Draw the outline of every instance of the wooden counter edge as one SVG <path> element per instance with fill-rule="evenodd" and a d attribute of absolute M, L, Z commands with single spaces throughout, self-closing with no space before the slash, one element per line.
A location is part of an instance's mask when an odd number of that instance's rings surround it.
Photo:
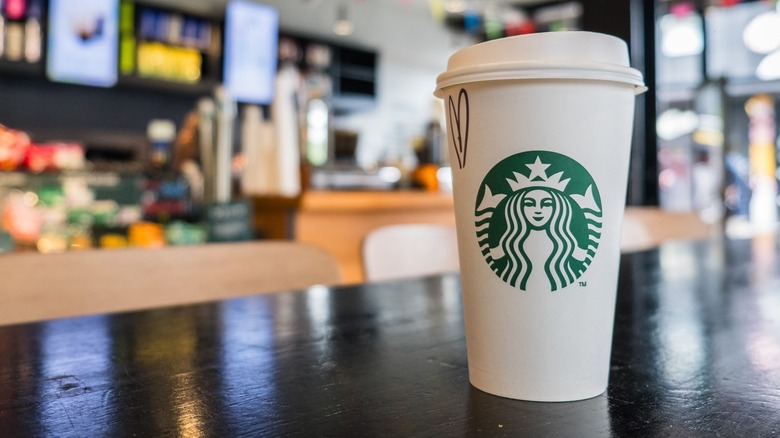
<path fill-rule="evenodd" d="M 351 212 L 355 213 L 375 211 L 419 210 L 442 209 L 442 208 L 453 209 L 452 193 L 440 191 L 436 192 L 404 190 L 402 191 L 309 191 L 304 194 L 300 209 L 305 212 L 318 213 L 346 213 Z"/>

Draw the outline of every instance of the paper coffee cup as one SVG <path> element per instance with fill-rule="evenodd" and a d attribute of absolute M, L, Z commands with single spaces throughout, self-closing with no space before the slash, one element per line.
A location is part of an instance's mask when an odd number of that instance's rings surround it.
<path fill-rule="evenodd" d="M 619 38 L 589 32 L 557 32 L 511 37 L 474 45 L 461 50 L 450 57 L 447 70 L 438 77 L 435 95 L 445 100 L 449 154 L 452 168 L 470 382 L 477 388 L 496 395 L 533 401 L 570 401 L 593 397 L 605 392 L 608 380 L 620 247 L 620 233 L 625 201 L 635 96 L 645 90 L 640 72 L 629 67 L 627 47 Z"/>

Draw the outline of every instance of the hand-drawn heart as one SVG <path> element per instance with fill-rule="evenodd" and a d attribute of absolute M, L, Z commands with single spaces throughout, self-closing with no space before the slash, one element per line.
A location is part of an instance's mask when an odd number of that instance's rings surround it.
<path fill-rule="evenodd" d="M 469 105 L 467 93 L 465 89 L 461 89 L 458 95 L 457 106 L 451 96 L 449 97 L 448 106 L 449 125 L 452 138 L 452 143 L 454 147 L 458 161 L 459 167 L 461 169 L 465 168 L 468 145 L 469 117 Z"/>

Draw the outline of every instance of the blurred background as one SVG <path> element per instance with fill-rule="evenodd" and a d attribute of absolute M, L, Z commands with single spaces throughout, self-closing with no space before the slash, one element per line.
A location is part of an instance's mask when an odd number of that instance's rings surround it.
<path fill-rule="evenodd" d="M 427 193 L 448 212 L 450 188 L 442 103 L 432 96 L 436 76 L 445 70 L 448 56 L 458 49 L 482 41 L 536 32 L 578 30 L 605 32 L 626 40 L 634 65 L 643 71 L 651 92 L 639 98 L 627 204 L 693 214 L 737 237 L 775 228 L 778 208 L 777 97 L 780 92 L 780 13 L 776 1 L 701 0 L 697 1 L 407 0 L 140 0 L 1 0 L 0 7 L 0 204 L 3 214 L 0 249 L 54 252 L 84 247 L 151 246 L 260 238 L 300 239 L 299 219 L 310 209 L 344 209 L 342 202 L 368 204 L 389 193 Z M 344 201 L 340 194 L 360 192 L 359 201 Z M 398 201 L 398 210 L 410 203 Z"/>

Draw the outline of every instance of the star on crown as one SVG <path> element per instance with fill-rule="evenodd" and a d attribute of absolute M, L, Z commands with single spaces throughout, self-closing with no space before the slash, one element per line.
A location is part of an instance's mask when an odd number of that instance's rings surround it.
<path fill-rule="evenodd" d="M 570 180 L 570 177 L 562 181 L 563 171 L 557 173 L 548 177 L 547 173 L 547 169 L 550 165 L 541 162 L 538 156 L 533 164 L 525 164 L 530 169 L 530 173 L 528 177 L 517 172 L 513 172 L 514 179 L 508 178 L 506 180 L 513 191 L 517 191 L 525 188 L 536 187 L 543 187 L 555 189 L 564 192 Z"/>

